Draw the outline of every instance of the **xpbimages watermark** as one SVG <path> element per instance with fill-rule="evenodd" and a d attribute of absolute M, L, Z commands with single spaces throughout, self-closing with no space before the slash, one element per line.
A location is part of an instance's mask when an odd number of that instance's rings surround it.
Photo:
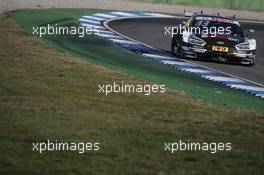
<path fill-rule="evenodd" d="M 205 25 L 206 26 L 200 26 L 202 25 L 197 26 L 187 27 L 181 24 L 178 26 L 165 26 L 164 29 L 164 34 L 173 37 L 174 35 L 181 34 L 181 35 L 185 33 L 185 32 L 189 33 L 205 35 L 209 35 L 210 34 L 211 36 L 222 35 L 229 35 L 233 32 L 232 31 L 230 26 L 226 27 L 218 26 L 220 27 L 209 27 Z"/>
<path fill-rule="evenodd" d="M 77 36 L 81 38 L 84 37 L 85 35 L 98 34 L 99 34 L 99 32 L 98 28 L 94 27 L 90 27 L 74 26 L 69 26 L 71 27 L 65 26 L 58 26 L 58 24 L 53 25 L 47 24 L 47 26 L 33 26 L 32 29 L 32 34 L 39 37 L 42 37 L 46 35 L 79 35 Z"/>
<path fill-rule="evenodd" d="M 135 85 L 131 84 L 124 84 L 123 82 L 119 83 L 114 82 L 113 84 L 99 84 L 98 87 L 98 92 L 107 95 L 111 93 L 141 93 L 147 96 L 152 94 L 155 93 L 165 93 L 166 90 L 165 85 L 147 84 L 143 85 L 139 84 Z"/>
<path fill-rule="evenodd" d="M 80 154 L 82 154 L 86 152 L 95 151 L 99 151 L 100 149 L 100 143 L 98 142 L 68 142 L 56 141 L 58 140 L 52 141 L 48 140 L 45 142 L 33 142 L 32 145 L 32 150 L 37 152 L 41 154 L 44 152 L 49 151 L 47 152 L 56 151 L 69 151 L 76 152 Z"/>
<path fill-rule="evenodd" d="M 186 141 L 180 140 L 176 142 L 165 142 L 164 145 L 164 151 L 167 151 L 173 154 L 177 152 L 186 151 L 199 151 L 208 152 L 212 154 L 214 154 L 218 152 L 227 151 L 231 151 L 232 149 L 232 143 L 230 142 L 225 143 L 223 142 L 209 142 L 211 143 L 205 142 L 193 142 L 189 140 Z"/>

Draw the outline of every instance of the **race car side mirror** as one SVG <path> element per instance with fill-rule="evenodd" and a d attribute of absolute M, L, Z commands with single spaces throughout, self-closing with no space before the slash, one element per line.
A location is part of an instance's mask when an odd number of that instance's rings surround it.
<path fill-rule="evenodd" d="M 252 37 L 250 36 L 255 33 L 255 30 L 254 29 L 250 29 L 246 32 L 248 33 L 244 36 L 248 37 Z"/>
<path fill-rule="evenodd" d="M 253 29 L 249 29 L 248 32 L 251 33 L 255 33 L 255 30 Z"/>

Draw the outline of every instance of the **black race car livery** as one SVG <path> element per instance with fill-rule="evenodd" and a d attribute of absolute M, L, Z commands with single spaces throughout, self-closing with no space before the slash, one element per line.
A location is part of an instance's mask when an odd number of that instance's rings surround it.
<path fill-rule="evenodd" d="M 198 58 L 202 58 L 207 59 L 224 61 L 231 62 L 238 62 L 244 64 L 252 65 L 255 63 L 256 51 L 256 39 L 249 39 L 244 33 L 242 28 L 237 20 L 233 18 L 229 17 L 215 16 L 211 15 L 199 14 L 193 14 L 184 25 L 182 30 L 177 30 L 173 36 L 172 41 L 171 48 L 171 52 L 176 55 L 181 57 Z"/>

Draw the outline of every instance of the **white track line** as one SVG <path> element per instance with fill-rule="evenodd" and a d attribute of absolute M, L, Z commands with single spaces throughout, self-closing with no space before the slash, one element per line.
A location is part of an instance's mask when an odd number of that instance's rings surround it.
<path fill-rule="evenodd" d="M 139 45 L 138 43 L 125 39 L 120 40 L 122 39 L 111 39 L 113 42 L 122 43 L 122 44 L 126 44 Z"/>
<path fill-rule="evenodd" d="M 203 76 L 204 78 L 215 81 L 230 82 L 245 82 L 245 81 L 238 79 L 229 77 L 215 76 Z"/>
<path fill-rule="evenodd" d="M 87 22 L 95 24 L 102 24 L 100 23 L 102 22 L 93 20 L 81 18 L 78 20 L 81 22 Z"/>
<path fill-rule="evenodd" d="M 101 13 L 97 13 L 93 15 L 97 17 L 98 15 L 98 17 L 109 18 L 116 18 L 119 16 L 107 14 Z"/>
<path fill-rule="evenodd" d="M 95 34 L 95 35 L 103 37 L 110 38 L 122 39 L 124 37 L 119 36 L 114 34 L 115 35 L 107 34 L 102 34 L 99 33 Z"/>
<path fill-rule="evenodd" d="M 94 19 L 95 20 L 99 21 L 103 21 L 107 19 L 108 18 L 104 18 L 92 16 L 82 16 L 82 18 Z"/>
<path fill-rule="evenodd" d="M 125 16 L 136 16 L 138 15 L 130 13 L 122 12 L 111 12 L 111 14 Z"/>

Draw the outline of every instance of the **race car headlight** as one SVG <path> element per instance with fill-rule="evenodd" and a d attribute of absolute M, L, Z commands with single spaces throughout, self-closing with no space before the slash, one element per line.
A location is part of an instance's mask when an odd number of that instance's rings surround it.
<path fill-rule="evenodd" d="M 250 50 L 250 44 L 248 43 L 243 43 L 239 44 L 235 46 L 237 50 L 243 50 L 241 51 L 246 50 Z"/>
<path fill-rule="evenodd" d="M 193 35 L 191 35 L 188 40 L 188 43 L 191 44 L 199 46 L 203 46 L 207 43 L 205 41 Z"/>

